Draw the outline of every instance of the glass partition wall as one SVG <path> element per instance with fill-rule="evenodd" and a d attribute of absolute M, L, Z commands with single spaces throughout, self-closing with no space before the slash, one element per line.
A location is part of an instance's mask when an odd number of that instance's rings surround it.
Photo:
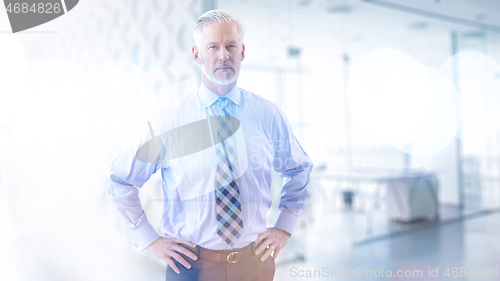
<path fill-rule="evenodd" d="M 319 257 L 325 242 L 324 234 L 330 232 L 332 240 L 327 245 L 339 249 L 393 236 L 424 227 L 458 219 L 469 214 L 498 207 L 500 194 L 497 180 L 500 167 L 497 115 L 500 72 L 498 66 L 498 31 L 487 27 L 475 26 L 469 22 L 416 9 L 402 9 L 361 1 L 250 1 L 218 0 L 217 8 L 231 11 L 246 23 L 246 57 L 238 85 L 276 103 L 293 124 L 295 135 L 316 165 L 309 186 L 309 196 L 304 213 L 290 242 L 293 246 L 286 249 L 287 260 Z M 435 206 L 439 215 L 419 223 L 397 223 L 389 219 L 391 195 L 388 191 L 387 176 L 421 173 L 433 176 L 437 190 Z M 273 225 L 279 200 L 281 181 L 277 174 L 274 187 L 275 201 L 269 216 L 269 225 Z"/>

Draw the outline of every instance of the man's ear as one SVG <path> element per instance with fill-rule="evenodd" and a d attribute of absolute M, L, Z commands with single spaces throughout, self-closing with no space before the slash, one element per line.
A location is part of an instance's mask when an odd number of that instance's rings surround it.
<path fill-rule="evenodd" d="M 246 44 L 242 43 L 242 50 L 241 61 L 243 61 L 245 57 L 245 45 Z"/>
<path fill-rule="evenodd" d="M 199 51 L 198 46 L 193 46 L 192 49 L 193 57 L 195 61 L 199 64 L 201 64 L 201 61 L 199 55 Z"/>

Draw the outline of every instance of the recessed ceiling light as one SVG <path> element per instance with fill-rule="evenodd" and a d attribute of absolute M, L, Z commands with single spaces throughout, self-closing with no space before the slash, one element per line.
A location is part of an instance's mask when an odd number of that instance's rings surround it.
<path fill-rule="evenodd" d="M 352 6 L 348 5 L 334 5 L 336 6 L 331 6 L 326 8 L 326 12 L 331 13 L 335 13 L 342 14 L 342 13 L 346 14 L 351 12 L 352 10 Z"/>
<path fill-rule="evenodd" d="M 481 20 L 479 21 L 484 20 L 487 18 L 487 14 L 485 13 L 479 13 L 475 16 L 476 20 Z"/>
<path fill-rule="evenodd" d="M 484 37 L 484 33 L 480 31 L 470 31 L 472 32 L 464 33 L 462 36 L 462 37 L 467 38 L 480 38 Z"/>
<path fill-rule="evenodd" d="M 309 6 L 312 2 L 312 0 L 300 0 L 299 2 L 298 0 L 298 5 L 301 6 Z"/>
<path fill-rule="evenodd" d="M 414 22 L 409 24 L 408 26 L 410 29 L 417 30 L 423 30 L 428 28 L 428 26 L 429 26 L 427 22 L 423 22 L 422 21 L 418 22 Z"/>

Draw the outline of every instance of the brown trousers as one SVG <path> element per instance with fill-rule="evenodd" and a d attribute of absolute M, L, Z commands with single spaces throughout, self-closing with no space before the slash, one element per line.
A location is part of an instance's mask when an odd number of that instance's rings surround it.
<path fill-rule="evenodd" d="M 180 274 L 175 273 L 169 266 L 166 270 L 166 281 L 218 281 L 273 281 L 275 270 L 274 260 L 271 256 L 261 263 L 260 258 L 265 251 L 257 255 L 254 254 L 257 247 L 253 242 L 248 247 L 252 247 L 252 253 L 244 257 L 238 257 L 237 263 L 228 263 L 226 260 L 217 262 L 199 256 L 200 246 L 193 248 L 183 244 L 182 245 L 197 255 L 198 259 L 195 261 L 184 255 L 179 254 L 190 263 L 192 267 L 189 270 L 175 260 L 176 265 L 180 270 Z M 237 249 L 233 250 L 222 250 L 218 251 L 212 250 L 214 252 L 220 253 L 227 255 L 234 251 L 240 251 Z"/>

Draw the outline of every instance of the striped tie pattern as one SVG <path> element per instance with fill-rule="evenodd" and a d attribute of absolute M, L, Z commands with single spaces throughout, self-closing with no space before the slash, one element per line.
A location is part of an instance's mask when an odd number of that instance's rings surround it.
<path fill-rule="evenodd" d="M 226 97 L 219 98 L 219 107 L 223 114 L 218 116 L 217 138 L 222 147 L 217 147 L 217 177 L 218 189 L 216 190 L 217 218 L 217 234 L 231 247 L 241 235 L 243 228 L 239 188 L 236 177 L 237 173 L 237 168 L 234 164 L 236 163 L 234 154 L 235 145 L 233 137 L 233 127 L 230 121 L 230 115 L 226 108 L 228 100 Z"/>

